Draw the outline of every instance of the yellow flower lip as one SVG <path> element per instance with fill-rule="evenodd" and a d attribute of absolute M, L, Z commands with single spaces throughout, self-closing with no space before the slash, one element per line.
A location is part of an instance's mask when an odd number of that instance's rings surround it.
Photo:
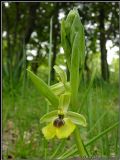
<path fill-rule="evenodd" d="M 61 106 L 59 109 L 58 107 L 58 110 L 53 111 L 49 113 L 48 113 L 42 117 L 42 122 L 49 122 L 49 124 L 43 128 L 42 129 L 42 133 L 43 133 L 45 138 L 48 140 L 54 138 L 55 136 L 59 139 L 63 138 L 67 138 L 71 135 L 74 130 L 76 126 L 75 124 L 81 125 L 84 126 L 86 125 L 86 119 L 81 115 L 77 113 L 69 111 L 66 112 Z"/>
<path fill-rule="evenodd" d="M 47 140 L 54 138 L 55 136 L 59 139 L 64 138 L 68 138 L 69 135 L 70 137 L 70 135 L 74 130 L 76 126 L 72 122 L 69 118 L 64 118 L 64 123 L 64 125 L 62 124 L 60 127 L 55 127 L 53 122 L 49 123 L 47 126 L 42 129 L 42 132 Z M 63 123 L 63 121 L 63 120 L 58 117 L 56 120 L 58 120 L 58 118 L 61 124 L 62 123 Z M 61 120 L 62 120 L 62 121 L 62 122 L 61 122 Z"/>

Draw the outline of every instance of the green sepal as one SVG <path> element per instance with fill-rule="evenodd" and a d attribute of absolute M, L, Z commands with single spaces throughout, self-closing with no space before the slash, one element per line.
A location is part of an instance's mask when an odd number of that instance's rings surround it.
<path fill-rule="evenodd" d="M 53 110 L 55 111 L 52 111 L 46 114 L 40 118 L 40 123 L 48 122 L 52 122 L 53 119 L 57 118 L 58 112 L 58 110 Z"/>
<path fill-rule="evenodd" d="M 62 82 L 60 82 L 55 84 L 51 86 L 50 85 L 50 89 L 54 92 L 54 94 L 58 96 L 65 93 L 66 91 L 70 92 L 70 82 L 66 82 L 64 85 Z"/>
<path fill-rule="evenodd" d="M 61 108 L 62 108 L 64 112 L 67 112 L 70 102 L 71 93 L 70 92 L 66 92 L 66 93 L 61 95 L 59 100 L 59 104 L 58 109 Z"/>
<path fill-rule="evenodd" d="M 58 76 L 61 82 L 64 84 L 67 82 L 67 76 L 65 72 L 65 71 L 62 70 L 59 66 L 55 65 L 53 68 L 55 69 L 56 73 Z"/>
<path fill-rule="evenodd" d="M 40 91 L 41 95 L 42 95 L 49 100 L 50 103 L 54 106 L 58 106 L 59 102 L 59 101 L 58 97 L 54 94 L 48 85 L 41 79 L 32 72 L 29 70 L 27 70 L 30 77 L 32 81 L 39 91 Z"/>
<path fill-rule="evenodd" d="M 79 125 L 86 127 L 87 125 L 86 118 L 82 115 L 75 112 L 69 111 L 66 113 L 66 115 L 69 119 L 70 118 L 73 123 Z"/>
<path fill-rule="evenodd" d="M 65 92 L 65 88 L 63 83 L 61 82 L 55 84 L 51 86 L 50 85 L 51 90 L 55 93 L 54 94 L 58 96 L 59 95 L 64 93 Z"/>

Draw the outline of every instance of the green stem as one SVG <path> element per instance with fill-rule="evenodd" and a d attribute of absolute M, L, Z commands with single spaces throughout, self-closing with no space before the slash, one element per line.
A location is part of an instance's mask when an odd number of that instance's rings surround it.
<path fill-rule="evenodd" d="M 51 74 L 51 60 L 52 46 L 52 17 L 50 20 L 50 38 L 49 51 L 48 64 L 49 69 L 48 80 L 48 86 L 50 86 Z M 48 144 L 48 143 L 45 139 L 45 160 L 47 160 Z M 49 104 L 47 101 L 47 114 L 49 111 Z"/>
<path fill-rule="evenodd" d="M 78 127 L 77 126 L 74 132 L 74 136 L 76 141 L 76 143 L 80 157 L 84 157 L 82 156 L 88 157 L 88 154 L 85 148 L 82 140 L 80 135 Z"/>
<path fill-rule="evenodd" d="M 52 46 L 52 17 L 50 20 L 50 38 L 49 51 L 48 64 L 49 69 L 48 80 L 48 84 L 50 87 L 51 74 L 51 60 Z M 47 102 L 47 114 L 49 111 L 49 105 Z"/>
<path fill-rule="evenodd" d="M 51 61 L 52 47 L 52 19 L 51 17 L 50 24 L 50 38 L 49 51 L 49 56 L 48 61 L 49 71 L 48 80 L 48 84 L 50 87 L 51 74 Z"/>
<path fill-rule="evenodd" d="M 44 148 L 45 160 L 47 160 L 47 156 L 48 148 L 48 143 L 45 139 L 44 144 Z"/>

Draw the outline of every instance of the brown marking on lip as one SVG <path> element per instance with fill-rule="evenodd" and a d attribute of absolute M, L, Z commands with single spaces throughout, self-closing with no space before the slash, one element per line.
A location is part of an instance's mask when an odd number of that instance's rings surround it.
<path fill-rule="evenodd" d="M 59 128 L 65 124 L 64 119 L 63 121 L 64 115 L 58 115 L 58 118 L 54 120 L 53 125 L 58 128 Z"/>

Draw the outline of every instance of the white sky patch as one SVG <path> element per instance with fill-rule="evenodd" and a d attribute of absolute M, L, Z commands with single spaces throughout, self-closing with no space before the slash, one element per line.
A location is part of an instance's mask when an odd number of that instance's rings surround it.
<path fill-rule="evenodd" d="M 59 65 L 60 68 L 64 70 L 66 70 L 66 66 L 62 65 Z"/>
<path fill-rule="evenodd" d="M 111 46 L 112 48 L 112 41 L 111 40 L 107 40 L 106 45 L 106 49 L 108 50 Z"/>
<path fill-rule="evenodd" d="M 5 7 L 9 7 L 9 3 L 7 2 L 3 3 L 5 4 Z"/>
<path fill-rule="evenodd" d="M 95 15 L 95 13 L 92 13 L 92 17 L 96 16 Z"/>
<path fill-rule="evenodd" d="M 24 16 L 24 14 L 21 14 L 20 17 L 23 18 Z"/>
<path fill-rule="evenodd" d="M 96 27 L 99 25 L 96 23 L 93 25 Z"/>
<path fill-rule="evenodd" d="M 46 55 L 46 51 L 43 49 L 41 49 L 41 52 L 44 57 Z"/>
<path fill-rule="evenodd" d="M 111 40 L 108 40 L 106 44 L 107 54 L 107 58 L 108 64 L 111 64 L 114 58 L 115 59 L 119 58 L 119 56 L 116 52 L 120 51 L 119 50 L 119 47 L 115 46 L 113 47 L 112 48 L 113 44 Z"/>
<path fill-rule="evenodd" d="M 64 60 L 65 64 L 67 62 L 65 58 Z"/>
<path fill-rule="evenodd" d="M 47 42 L 42 42 L 41 45 L 42 48 L 46 47 L 44 46 L 49 44 Z"/>
<path fill-rule="evenodd" d="M 47 12 L 43 9 L 42 12 L 43 13 Z"/>
<path fill-rule="evenodd" d="M 33 38 L 37 36 L 37 33 L 36 32 L 32 32 L 31 38 L 32 37 Z"/>
<path fill-rule="evenodd" d="M 27 55 L 30 54 L 30 50 L 27 49 L 26 52 Z"/>
<path fill-rule="evenodd" d="M 97 27 L 99 25 L 96 23 L 93 24 L 89 23 L 87 24 L 85 24 L 87 30 L 88 29 L 93 29 Z"/>
<path fill-rule="evenodd" d="M 37 56 L 37 50 L 31 50 L 31 54 L 34 56 Z"/>
<path fill-rule="evenodd" d="M 65 16 L 64 12 L 60 12 L 58 18 L 60 20 L 65 17 Z"/>
<path fill-rule="evenodd" d="M 60 47 L 60 53 L 63 54 L 64 54 L 64 51 L 62 47 Z"/>
<path fill-rule="evenodd" d="M 30 61 L 34 60 L 33 59 L 33 56 L 27 56 L 27 60 Z"/>
<path fill-rule="evenodd" d="M 52 2 L 50 5 L 53 6 L 54 6 Z"/>
<path fill-rule="evenodd" d="M 111 73 L 112 72 L 114 72 L 116 71 L 112 68 L 110 68 Z"/>
<path fill-rule="evenodd" d="M 5 30 L 2 35 L 4 37 L 8 36 L 7 35 L 7 32 Z"/>
<path fill-rule="evenodd" d="M 39 39 L 35 38 L 34 37 L 34 41 L 38 43 L 39 41 Z"/>
<path fill-rule="evenodd" d="M 86 23 L 86 27 L 89 28 L 91 27 L 91 24 L 88 23 L 87 25 Z"/>

